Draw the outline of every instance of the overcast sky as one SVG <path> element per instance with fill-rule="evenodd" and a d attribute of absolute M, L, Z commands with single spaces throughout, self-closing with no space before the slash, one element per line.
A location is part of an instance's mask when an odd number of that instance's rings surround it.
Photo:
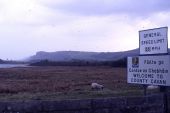
<path fill-rule="evenodd" d="M 49 51 L 49 52 L 66 50 L 83 51 L 111 52 L 131 50 L 139 47 L 139 36 L 138 31 L 141 30 L 166 26 L 169 27 L 170 25 L 170 0 L 0 0 L 0 59 L 22 59 L 35 54 L 38 51 Z"/>

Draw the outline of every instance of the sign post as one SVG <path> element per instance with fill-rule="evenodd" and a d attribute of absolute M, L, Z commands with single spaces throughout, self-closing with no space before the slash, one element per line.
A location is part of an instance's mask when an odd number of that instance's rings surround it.
<path fill-rule="evenodd" d="M 164 99 L 165 113 L 169 113 L 168 112 L 167 106 L 168 107 L 167 101 L 166 86 L 170 86 L 170 55 L 168 55 L 168 27 L 163 27 L 159 28 L 151 29 L 139 31 L 139 42 L 140 56 L 130 57 L 127 58 L 127 81 L 128 83 L 139 84 L 143 84 L 145 88 L 144 93 L 146 96 L 146 85 L 156 85 L 160 86 L 160 91 L 164 92 Z"/>
<path fill-rule="evenodd" d="M 127 66 L 127 82 L 130 83 L 148 85 L 155 85 L 166 86 L 170 86 L 170 55 L 168 55 L 168 35 L 167 37 L 168 28 L 166 27 L 163 27 L 159 28 L 151 29 L 139 31 L 139 42 L 140 56 L 130 57 L 128 57 Z"/>

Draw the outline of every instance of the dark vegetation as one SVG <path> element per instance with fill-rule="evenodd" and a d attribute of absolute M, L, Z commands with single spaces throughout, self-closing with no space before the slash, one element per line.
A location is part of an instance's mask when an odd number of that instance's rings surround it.
<path fill-rule="evenodd" d="M 4 60 L 0 59 L 0 64 L 24 64 L 27 63 L 23 61 L 19 61 L 9 60 Z"/>
<path fill-rule="evenodd" d="M 1 59 L 0 58 L 0 63 L 4 63 L 5 62 Z"/>
<path fill-rule="evenodd" d="M 125 67 L 127 66 L 127 62 L 126 58 L 124 58 L 119 60 L 113 61 L 93 61 L 79 60 L 63 61 L 57 61 L 43 60 L 29 64 L 32 66 L 104 66 L 119 67 Z"/>

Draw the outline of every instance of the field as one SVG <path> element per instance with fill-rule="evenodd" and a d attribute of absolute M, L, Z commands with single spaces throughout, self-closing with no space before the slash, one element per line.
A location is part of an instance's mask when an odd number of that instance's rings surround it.
<path fill-rule="evenodd" d="M 139 85 L 133 85 L 127 84 L 126 68 L 118 68 L 97 66 L 95 67 L 87 67 L 83 66 L 81 67 L 71 66 L 73 67 L 65 66 L 57 66 L 55 67 L 28 67 L 12 68 L 0 69 L 0 99 L 3 100 L 9 99 L 10 100 L 22 100 L 33 99 L 37 100 L 44 99 L 68 99 L 91 98 L 106 97 L 115 96 L 119 96 L 136 95 L 140 94 L 141 95 L 143 90 L 141 86 Z M 100 91 L 95 90 L 95 91 L 91 89 L 91 84 L 92 82 L 96 82 L 100 84 L 104 85 L 104 90 L 100 90 Z"/>

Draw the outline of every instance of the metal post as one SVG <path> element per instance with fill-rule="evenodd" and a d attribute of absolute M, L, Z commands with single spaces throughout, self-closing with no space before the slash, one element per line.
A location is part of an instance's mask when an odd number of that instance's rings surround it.
<path fill-rule="evenodd" d="M 147 85 L 143 85 L 144 91 L 144 96 L 146 96 L 147 92 Z"/>
<path fill-rule="evenodd" d="M 160 92 L 164 93 L 163 94 L 164 108 L 164 113 L 168 113 L 168 104 L 167 91 L 167 87 L 163 86 L 160 87 Z"/>

